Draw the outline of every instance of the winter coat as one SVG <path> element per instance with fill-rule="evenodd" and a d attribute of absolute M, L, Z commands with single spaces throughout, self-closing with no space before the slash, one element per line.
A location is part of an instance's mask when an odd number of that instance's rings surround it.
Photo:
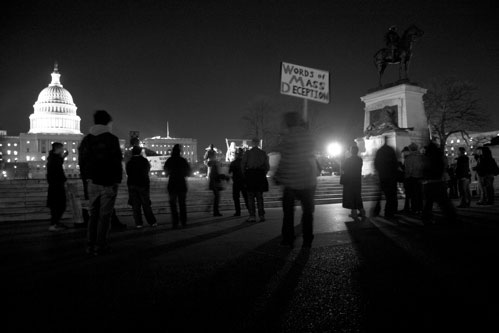
<path fill-rule="evenodd" d="M 185 178 L 190 175 L 191 169 L 189 164 L 186 159 L 180 156 L 173 155 L 165 162 L 164 169 L 168 176 L 169 176 L 168 189 L 169 192 L 187 192 L 187 184 Z"/>
<path fill-rule="evenodd" d="M 127 181 L 127 185 L 132 185 L 145 187 L 149 187 L 150 181 L 149 177 L 150 165 L 149 161 L 144 157 L 139 155 L 137 156 L 132 156 L 126 165 Z"/>
<path fill-rule="evenodd" d="M 47 207 L 65 207 L 66 203 L 66 198 L 65 187 L 66 177 L 63 168 L 64 159 L 62 156 L 55 154 L 51 151 L 47 159 L 47 164 L 46 166 L 47 172 L 46 176 L 48 184 Z"/>
<path fill-rule="evenodd" d="M 79 148 L 79 156 L 80 172 L 83 179 L 91 179 L 94 184 L 109 186 L 116 184 L 121 183 L 123 171 L 122 164 L 122 154 L 118 138 L 110 132 L 108 126 L 102 125 L 96 125 L 90 128 L 90 132 L 82 141 Z"/>

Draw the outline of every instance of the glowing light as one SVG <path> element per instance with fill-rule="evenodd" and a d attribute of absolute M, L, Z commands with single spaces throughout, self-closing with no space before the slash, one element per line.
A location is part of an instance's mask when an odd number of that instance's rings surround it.
<path fill-rule="evenodd" d="M 343 150 L 343 147 L 338 143 L 337 142 L 333 142 L 328 145 L 327 150 L 328 155 L 332 157 L 336 157 L 342 154 Z"/>

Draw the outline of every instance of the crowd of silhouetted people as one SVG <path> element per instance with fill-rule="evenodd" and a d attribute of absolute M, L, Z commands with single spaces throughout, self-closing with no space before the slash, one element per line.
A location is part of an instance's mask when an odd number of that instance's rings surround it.
<path fill-rule="evenodd" d="M 499 175 L 499 169 L 488 146 L 479 147 L 469 154 L 464 147 L 459 147 L 458 156 L 453 163 L 449 164 L 442 148 L 434 141 L 430 141 L 428 145 L 420 147 L 414 142 L 401 150 L 401 160 L 398 160 L 396 152 L 387 142 L 387 137 L 385 137 L 385 144 L 377 150 L 374 160 L 374 164 L 379 183 L 380 195 L 372 212 L 373 217 L 381 214 L 381 195 L 385 197 L 384 218 L 397 220 L 397 215 L 411 215 L 420 218 L 425 226 L 434 224 L 433 209 L 434 203 L 438 204 L 444 216 L 444 221 L 451 223 L 459 223 L 456 208 L 462 209 L 470 207 L 472 195 L 470 187 L 472 181 L 477 184 L 476 193 L 479 197 L 477 205 L 494 205 L 494 177 Z M 343 207 L 351 210 L 350 216 L 354 218 L 365 218 L 366 214 L 361 197 L 361 186 L 362 178 L 361 173 L 363 161 L 358 155 L 358 149 L 355 145 L 350 148 L 350 156 L 345 161 L 340 182 L 343 184 Z M 403 209 L 398 210 L 398 185 L 402 183 L 405 197 Z M 455 207 L 451 199 L 459 199 L 460 203 Z M 471 160 L 468 155 L 472 156 Z"/>
<path fill-rule="evenodd" d="M 463 146 L 459 148 L 459 156 L 449 165 L 443 150 L 433 140 L 422 148 L 413 142 L 401 151 L 401 161 L 397 157 L 395 149 L 388 144 L 388 139 L 385 135 L 385 143 L 377 151 L 374 158 L 374 166 L 379 183 L 379 196 L 370 216 L 379 216 L 382 210 L 381 199 L 385 199 L 383 215 L 385 219 L 396 219 L 399 214 L 418 216 L 425 226 L 435 223 L 433 215 L 434 203 L 438 204 L 447 223 L 458 223 L 458 215 L 451 199 L 460 198 L 459 210 L 470 207 L 472 195 L 470 188 L 472 181 L 477 183 L 478 205 L 492 205 L 494 201 L 494 177 L 499 174 L 499 169 L 488 146 L 479 147 L 468 154 Z M 83 185 L 84 198 L 88 203 L 83 209 L 82 215 L 87 232 L 87 253 L 97 255 L 109 252 L 108 237 L 111 228 L 127 228 L 116 217 L 115 206 L 118 188 L 123 176 L 123 163 L 127 177 L 128 203 L 132 208 L 136 228 L 143 228 L 143 217 L 152 228 L 157 226 L 150 199 L 150 165 L 137 137 L 131 140 L 131 145 L 123 158 L 118 139 L 112 132 L 112 118 L 105 110 L 99 110 L 94 113 L 94 123 L 78 148 L 80 172 Z M 315 155 L 316 144 L 306 124 L 300 114 L 292 112 L 284 114 L 285 129 L 276 150 L 280 155 L 279 163 L 271 181 L 282 187 L 282 246 L 293 246 L 295 240 L 294 213 L 295 202 L 300 201 L 302 209 L 302 221 L 303 247 L 310 248 L 314 237 L 313 232 L 314 199 L 317 181 L 321 167 Z M 260 148 L 261 140 L 255 137 L 250 148 L 233 149 L 228 175 L 221 171 L 221 166 L 213 145 L 205 152 L 204 161 L 208 170 L 208 189 L 213 192 L 212 212 L 215 217 L 222 216 L 219 208 L 221 191 L 225 188 L 223 183 L 232 179 L 232 195 L 236 217 L 241 215 L 241 195 L 248 211 L 247 222 L 265 222 L 264 193 L 269 190 L 269 181 L 267 177 L 270 167 L 268 154 Z M 164 170 L 168 178 L 168 190 L 172 228 L 186 227 L 188 220 L 187 204 L 188 188 L 186 177 L 191 176 L 191 167 L 182 154 L 182 146 L 176 143 L 164 165 Z M 62 143 L 54 142 L 47 160 L 48 197 L 47 202 L 51 215 L 49 231 L 57 231 L 67 228 L 60 220 L 66 208 L 66 179 L 63 167 L 64 159 L 67 154 Z M 340 182 L 343 186 L 343 207 L 351 210 L 350 216 L 354 219 L 363 219 L 367 218 L 362 199 L 362 170 L 363 162 L 357 146 L 353 144 L 343 164 Z M 398 210 L 398 184 L 403 184 L 405 197 L 403 209 Z"/>
<path fill-rule="evenodd" d="M 151 206 L 149 176 L 151 167 L 138 138 L 133 138 L 129 149 L 122 155 L 118 139 L 112 132 L 112 117 L 107 111 L 99 110 L 94 113 L 94 123 L 78 148 L 80 172 L 83 185 L 83 197 L 87 204 L 82 207 L 82 225 L 87 228 L 87 253 L 94 255 L 106 254 L 109 250 L 108 239 L 111 228 L 126 228 L 125 224 L 119 222 L 114 208 L 119 185 L 125 170 L 129 198 L 128 203 L 132 208 L 135 228 L 143 228 L 143 217 L 152 228 L 158 225 Z M 294 228 L 294 206 L 296 199 L 302 203 L 303 247 L 310 248 L 313 238 L 313 223 L 314 199 L 317 177 L 320 173 L 320 167 L 314 155 L 315 143 L 312 136 L 300 114 L 292 112 L 284 114 L 285 130 L 280 144 L 276 149 L 280 154 L 280 161 L 272 180 L 283 187 L 283 212 L 282 245 L 292 247 L 295 239 Z M 213 145 L 205 152 L 204 161 L 208 170 L 208 188 L 213 194 L 213 217 L 222 216 L 219 208 L 220 200 L 220 191 L 225 188 L 223 182 L 232 179 L 232 194 L 235 211 L 234 216 L 241 216 L 241 208 L 240 197 L 242 196 L 249 215 L 247 222 L 265 222 L 265 214 L 263 193 L 269 191 L 269 182 L 267 176 L 270 168 L 268 155 L 260 146 L 261 142 L 260 138 L 253 138 L 251 147 L 235 150 L 230 163 L 228 175 L 222 172 L 220 163 Z M 167 190 L 169 197 L 172 227 L 176 229 L 188 225 L 188 214 L 186 204 L 188 188 L 186 178 L 191 175 L 191 167 L 188 162 L 182 155 L 182 146 L 176 143 L 164 165 L 164 170 L 168 180 Z M 63 167 L 64 159 L 67 153 L 62 144 L 54 141 L 47 162 L 48 193 L 47 204 L 51 213 L 49 231 L 58 231 L 68 228 L 60 221 L 66 208 L 66 179 Z"/>

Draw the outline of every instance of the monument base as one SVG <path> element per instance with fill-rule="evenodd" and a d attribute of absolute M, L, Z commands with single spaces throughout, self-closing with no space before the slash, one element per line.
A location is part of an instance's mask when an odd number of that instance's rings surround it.
<path fill-rule="evenodd" d="M 359 155 L 363 160 L 362 176 L 375 174 L 374 159 L 378 149 L 385 144 L 385 137 L 388 145 L 395 149 L 395 151 L 399 160 L 401 159 L 401 152 L 403 148 L 408 146 L 412 143 L 417 144 L 419 148 L 424 147 L 429 142 L 428 131 L 406 130 L 392 130 L 376 136 L 367 136 L 359 138 L 355 140 L 359 148 Z"/>

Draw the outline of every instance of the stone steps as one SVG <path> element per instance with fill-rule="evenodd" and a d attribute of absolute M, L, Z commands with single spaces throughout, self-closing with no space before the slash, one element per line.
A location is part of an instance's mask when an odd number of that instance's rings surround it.
<path fill-rule="evenodd" d="M 46 197 L 47 185 L 45 180 L 21 180 L 17 181 L 0 182 L 0 221 L 35 220 L 49 219 L 49 211 L 46 207 Z M 212 192 L 207 189 L 207 179 L 189 178 L 189 190 L 187 200 L 187 211 L 192 212 L 211 212 Z M 339 203 L 342 199 L 342 187 L 338 181 L 338 177 L 319 177 L 315 198 L 317 204 Z M 165 179 L 151 181 L 151 198 L 154 214 L 169 214 L 170 212 L 166 187 L 167 183 Z M 116 204 L 116 211 L 119 216 L 132 215 L 132 208 L 127 205 L 128 197 L 126 184 L 121 184 L 118 193 Z M 269 191 L 264 194 L 265 207 L 281 207 L 281 188 L 271 184 Z M 225 211 L 232 211 L 234 208 L 231 193 L 231 186 L 229 183 L 225 190 L 221 191 L 220 210 Z M 372 181 L 366 181 L 363 185 L 363 200 L 371 200 L 378 196 L 378 186 Z M 69 180 L 77 187 L 79 195 L 83 198 L 83 188 L 80 180 Z M 71 217 L 70 203 L 65 214 L 66 219 Z M 245 209 L 244 204 L 241 205 Z"/>

